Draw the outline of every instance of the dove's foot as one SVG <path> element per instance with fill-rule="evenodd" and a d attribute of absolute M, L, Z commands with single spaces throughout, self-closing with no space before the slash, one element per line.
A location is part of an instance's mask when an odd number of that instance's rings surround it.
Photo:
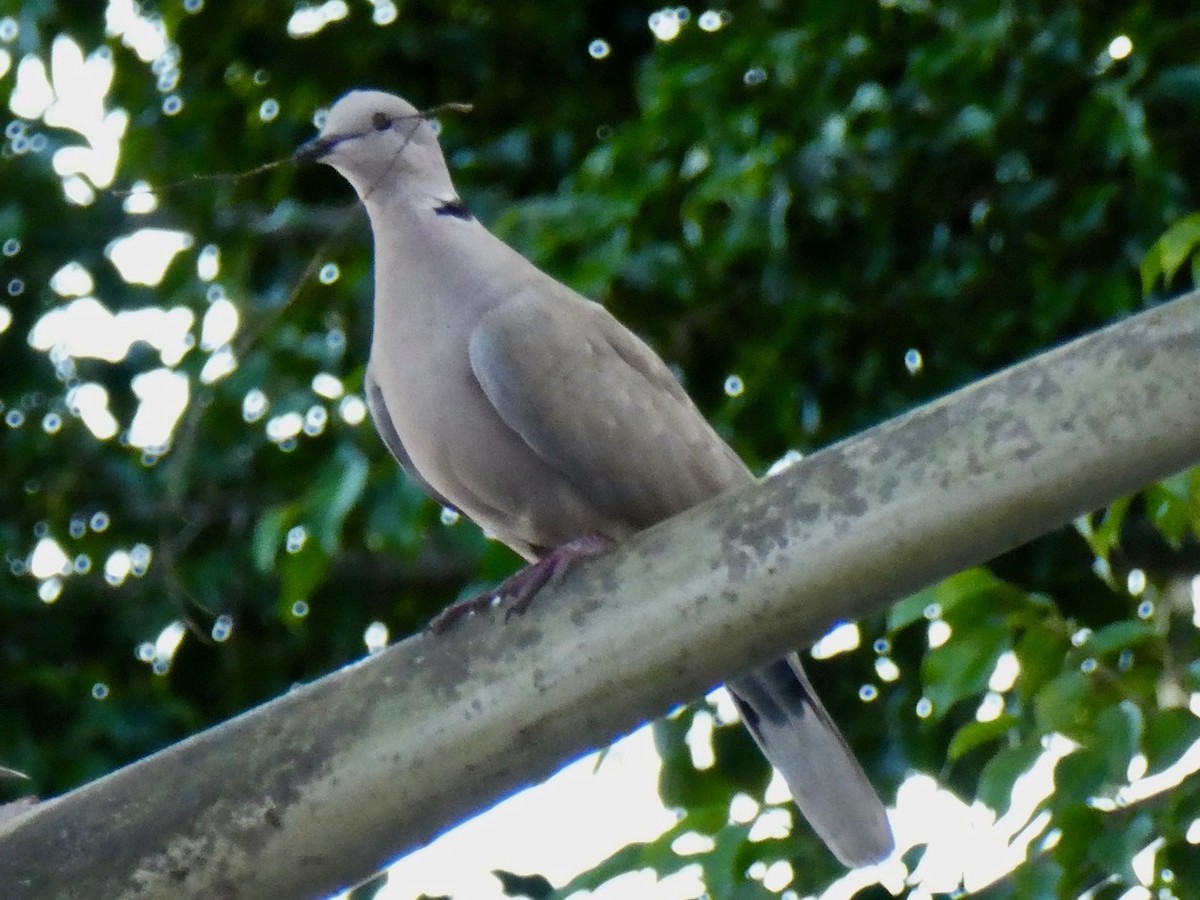
<path fill-rule="evenodd" d="M 518 571 L 491 590 L 470 598 L 456 602 L 439 613 L 430 623 L 429 628 L 434 633 L 441 633 L 466 616 L 503 603 L 508 604 L 505 614 L 505 621 L 513 614 L 523 614 L 539 591 L 548 584 L 557 584 L 563 576 L 576 562 L 602 555 L 614 546 L 615 541 L 597 532 L 568 541 L 552 549 L 535 562 Z"/>

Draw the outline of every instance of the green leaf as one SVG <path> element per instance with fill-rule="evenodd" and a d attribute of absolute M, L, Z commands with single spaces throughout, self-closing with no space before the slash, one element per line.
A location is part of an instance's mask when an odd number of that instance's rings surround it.
<path fill-rule="evenodd" d="M 1148 772 L 1155 773 L 1177 762 L 1186 750 L 1200 739 L 1200 720 L 1186 709 L 1169 709 L 1158 711 L 1146 719 L 1141 747 L 1147 758 Z"/>
<path fill-rule="evenodd" d="M 339 445 L 335 454 L 321 469 L 311 490 L 305 499 L 307 509 L 315 535 L 326 554 L 333 555 L 340 549 L 342 528 L 347 516 L 361 498 L 367 482 L 368 464 L 366 457 L 352 444 L 344 443 Z"/>
<path fill-rule="evenodd" d="M 1157 868 L 1159 875 L 1165 870 L 1169 870 L 1173 876 L 1173 883 L 1163 886 L 1172 889 L 1172 895 L 1178 897 L 1193 897 L 1200 896 L 1200 853 L 1196 853 L 1196 847 L 1185 840 L 1170 842 L 1156 857 Z"/>
<path fill-rule="evenodd" d="M 1020 669 L 1014 688 L 1022 697 L 1031 698 L 1051 679 L 1060 673 L 1066 654 L 1072 649 L 1068 640 L 1060 631 L 1039 625 L 1026 630 L 1018 639 L 1014 649 Z"/>
<path fill-rule="evenodd" d="M 1092 688 L 1091 680 L 1079 671 L 1071 670 L 1062 673 L 1043 687 L 1034 698 L 1035 716 L 1040 733 L 1060 732 L 1069 733 L 1082 724 L 1091 720 L 1091 712 L 1087 704 Z"/>
<path fill-rule="evenodd" d="M 290 618 L 292 608 L 296 601 L 306 601 L 310 599 L 316 587 L 323 582 L 330 568 L 330 558 L 314 542 L 309 542 L 297 552 L 284 554 L 279 565 L 282 581 L 279 603 L 281 615 L 287 622 Z"/>
<path fill-rule="evenodd" d="M 688 814 L 669 829 L 653 841 L 631 843 L 620 849 L 588 871 L 581 873 L 551 895 L 556 900 L 570 896 L 580 891 L 593 891 L 611 879 L 628 872 L 650 868 L 660 880 L 694 863 L 694 858 L 678 856 L 671 847 L 679 837 L 692 831 Z"/>
<path fill-rule="evenodd" d="M 1055 791 L 1051 801 L 1056 807 L 1066 804 L 1085 805 L 1089 799 L 1102 793 L 1113 787 L 1106 756 L 1102 749 L 1097 747 L 1083 747 L 1060 759 L 1056 765 L 1054 777 Z"/>
<path fill-rule="evenodd" d="M 1018 778 L 1029 770 L 1042 751 L 1039 743 L 1034 741 L 1003 749 L 999 752 L 986 764 L 979 777 L 977 788 L 977 799 L 1000 816 L 1009 807 L 1013 785 Z"/>
<path fill-rule="evenodd" d="M 1010 732 L 1020 722 L 1016 717 L 1006 712 L 992 720 L 983 722 L 971 721 L 959 729 L 951 740 L 947 753 L 947 760 L 953 762 L 980 746 L 991 742 Z"/>
<path fill-rule="evenodd" d="M 1011 875 L 1015 889 L 1014 896 L 1018 898 L 1046 898 L 1063 896 L 1059 889 L 1064 875 L 1063 866 L 1054 859 L 1045 857 L 1038 858 L 1034 857 L 1018 867 Z"/>
<path fill-rule="evenodd" d="M 372 878 L 354 888 L 348 896 L 347 900 L 374 900 L 378 893 L 386 887 L 388 883 L 388 872 L 382 872 Z"/>
<path fill-rule="evenodd" d="M 1096 656 L 1103 656 L 1157 637 L 1153 624 L 1139 620 L 1128 619 L 1119 621 L 1103 627 L 1089 636 L 1085 645 L 1087 651 Z"/>
<path fill-rule="evenodd" d="M 708 772 L 704 775 L 719 774 L 722 782 L 721 788 L 730 796 L 736 791 L 743 791 L 761 798 L 772 776 L 772 771 L 745 728 L 738 724 L 720 726 L 714 729 L 712 739 L 714 754 L 716 759 L 715 772 Z"/>
<path fill-rule="evenodd" d="M 259 517 L 251 537 L 251 545 L 252 557 L 255 567 L 259 572 L 268 573 L 274 570 L 277 556 L 284 545 L 284 534 L 294 521 L 297 513 L 296 504 L 289 503 L 279 505 L 267 510 Z"/>
<path fill-rule="evenodd" d="M 1200 525 L 1200 512 L 1195 497 L 1196 469 L 1175 475 L 1148 487 L 1145 492 L 1147 510 L 1154 525 L 1172 547 L 1179 548 L 1189 534 L 1196 534 Z"/>
<path fill-rule="evenodd" d="M 965 601 L 979 598 L 997 588 L 1002 583 L 985 567 L 975 567 L 960 572 L 897 602 L 888 611 L 887 627 L 889 631 L 897 631 L 925 617 L 927 608 L 936 607 L 943 616 Z"/>
<path fill-rule="evenodd" d="M 1084 537 L 1093 553 L 1099 558 L 1107 560 L 1119 543 L 1121 527 L 1133 498 L 1126 497 L 1113 502 L 1101 516 L 1099 525 L 1095 524 L 1089 514 L 1081 517 L 1075 521 L 1076 530 Z"/>
<path fill-rule="evenodd" d="M 1138 750 L 1143 730 L 1143 716 L 1141 710 L 1132 702 L 1124 701 L 1100 711 L 1095 723 L 1096 745 L 1101 751 L 1106 762 L 1108 779 L 1115 784 L 1126 781 L 1130 761 Z"/>
<path fill-rule="evenodd" d="M 742 851 L 749 837 L 750 825 L 731 824 L 716 832 L 714 848 L 697 859 L 703 870 L 705 884 L 712 896 L 738 898 L 742 900 L 768 900 L 776 895 L 768 893 L 761 883 L 747 879 Z"/>
<path fill-rule="evenodd" d="M 1193 213 L 1170 226 L 1155 243 L 1144 257 L 1141 269 L 1143 292 L 1148 294 L 1161 276 L 1168 285 L 1176 273 L 1195 251 L 1200 242 L 1200 213 Z"/>
<path fill-rule="evenodd" d="M 1089 853 L 1092 859 L 1102 868 L 1120 876 L 1126 885 L 1132 885 L 1140 883 L 1132 868 L 1132 861 L 1135 855 L 1142 851 L 1152 838 L 1153 832 L 1153 823 L 1151 817 L 1143 812 L 1138 812 L 1125 821 L 1120 828 L 1107 828 L 1090 844 Z"/>
<path fill-rule="evenodd" d="M 1078 897 L 1085 887 L 1094 887 L 1097 880 L 1096 873 L 1089 863 L 1093 844 L 1103 833 L 1108 824 L 1105 815 L 1095 809 L 1081 803 L 1059 805 L 1057 796 L 1052 794 L 1050 801 L 1054 809 L 1054 823 L 1061 831 L 1064 837 L 1052 851 L 1054 859 L 1061 865 L 1065 877 L 1061 897 Z"/>
<path fill-rule="evenodd" d="M 901 599 L 891 606 L 887 613 L 887 631 L 895 632 L 923 619 L 932 599 L 934 587 L 930 587 Z"/>
<path fill-rule="evenodd" d="M 965 698 L 978 696 L 986 690 L 989 679 L 999 658 L 1009 647 L 1009 634 L 1005 629 L 984 627 L 961 635 L 956 634 L 944 645 L 928 652 L 922 662 L 922 678 L 926 697 L 933 703 L 933 718 L 938 719 L 945 715 L 954 704 Z"/>
<path fill-rule="evenodd" d="M 553 893 L 554 889 L 552 883 L 546 878 L 540 874 L 528 875 L 519 875 L 503 870 L 497 869 L 492 872 L 500 881 L 505 896 L 517 898 L 528 898 L 528 900 L 547 900 Z"/>

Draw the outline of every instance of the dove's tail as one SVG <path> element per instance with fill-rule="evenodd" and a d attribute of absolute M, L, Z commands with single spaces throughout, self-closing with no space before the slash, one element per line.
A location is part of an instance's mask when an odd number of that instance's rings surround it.
<path fill-rule="evenodd" d="M 845 865 L 855 867 L 877 862 L 892 852 L 894 841 L 883 805 L 832 719 L 817 698 L 795 652 L 728 684 L 744 722 L 770 762 L 782 773 L 798 806 L 816 833 Z"/>

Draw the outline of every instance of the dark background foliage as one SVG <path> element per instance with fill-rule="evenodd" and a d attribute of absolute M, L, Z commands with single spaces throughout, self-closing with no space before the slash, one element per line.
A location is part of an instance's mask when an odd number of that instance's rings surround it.
<path fill-rule="evenodd" d="M 603 303 L 660 349 L 728 439 L 760 472 L 791 448 L 808 452 L 1188 286 L 1182 276 L 1144 296 L 1138 268 L 1155 239 L 1197 206 L 1200 17 L 1187 4 L 1000 2 L 749 2 L 730 5 L 721 28 L 706 31 L 695 7 L 674 40 L 657 41 L 646 23 L 655 7 L 626 3 L 399 3 L 392 21 L 358 2 L 312 37 L 289 36 L 290 3 L 143 3 L 178 53 L 170 63 L 144 63 L 89 4 L 39 2 L 13 9 L 4 97 L 27 54 L 48 60 L 57 35 L 112 54 L 116 74 L 105 103 L 130 113 L 115 186 L 246 170 L 283 157 L 314 133 L 313 114 L 356 85 L 395 90 L 421 106 L 470 101 L 473 113 L 443 115 L 443 141 L 462 194 L 480 218 L 554 275 Z M 0 548 L 0 762 L 28 772 L 39 794 L 65 790 L 360 656 L 369 622 L 403 636 L 456 596 L 497 580 L 517 561 L 466 523 L 451 524 L 398 473 L 367 423 L 351 424 L 311 384 L 323 372 L 360 391 L 370 325 L 369 232 L 335 173 L 280 166 L 253 178 L 188 181 L 160 194 L 156 212 L 133 216 L 110 191 L 83 207 L 67 202 L 50 159 L 80 136 L 33 120 L 47 147 L 32 153 L 9 138 L 1 157 L 0 239 L 20 242 L 0 263 L 11 322 L 0 334 Z M 897 605 L 886 619 L 864 623 L 863 647 L 814 667 L 813 677 L 886 797 L 915 769 L 1003 811 L 1011 785 L 1054 731 L 1081 744 L 1060 766 L 1049 809 L 1062 836 L 990 895 L 1071 895 L 1109 879 L 1113 897 L 1132 885 L 1131 855 L 1161 836 L 1156 886 L 1200 896 L 1200 873 L 1183 834 L 1200 812 L 1195 778 L 1163 798 L 1106 813 L 1088 800 L 1123 785 L 1131 757 L 1144 753 L 1153 772 L 1172 762 L 1200 733 L 1185 704 L 1200 682 L 1186 581 L 1199 569 L 1200 486 L 1189 474 Z M 175 367 L 190 378 L 192 403 L 161 454 L 96 439 L 68 408 L 69 379 L 25 339 L 38 318 L 65 302 L 48 283 L 71 260 L 93 273 L 96 296 L 112 310 L 183 306 L 203 319 L 217 284 L 241 312 L 234 372 L 207 385 L 199 376 L 214 351 L 196 347 Z M 690 829 L 719 839 L 702 864 L 713 897 L 760 896 L 742 875 L 751 859 L 792 859 L 802 893 L 836 874 L 832 861 L 803 828 L 792 839 L 751 843 L 726 817 L 734 791 L 761 792 L 768 774 L 739 729 L 717 729 L 718 765 L 697 773 L 681 743 L 691 710 L 660 725 L 664 799 L 686 813 L 672 836 L 629 850 L 583 880 L 640 865 L 680 868 L 669 838 Z M 125 283 L 104 256 L 110 240 L 144 225 L 185 230 L 196 239 L 153 288 Z M 120 363 L 80 357 L 71 377 L 104 385 L 123 428 L 138 406 L 129 379 L 163 364 L 154 349 L 138 343 Z M 55 602 L 41 602 L 27 557 L 42 536 L 92 560 L 91 571 L 67 575 Z M 1022 665 L 999 718 L 980 723 L 974 715 L 998 659 L 1009 651 Z M 175 619 L 191 628 L 161 675 L 134 653 Z M 281 444 L 264 432 L 270 416 L 326 408 L 328 425 Z M 102 574 L 108 554 L 140 543 L 153 553 L 146 571 L 112 588 Z M 206 246 L 220 249 L 216 283 L 199 278 L 195 261 Z M 244 398 L 257 388 L 271 403 L 265 418 L 247 422 Z M 930 650 L 927 618 L 951 625 L 950 641 Z M 881 683 L 874 666 L 880 654 L 897 662 L 900 680 Z M 1123 33 L 1134 49 L 1115 60 L 1108 45 Z M 222 641 L 210 637 L 220 615 L 234 624 Z M 1133 569 L 1147 576 L 1143 593 L 1127 589 Z M 869 708 L 858 700 L 862 684 L 879 690 Z M 327 284 L 312 263 L 338 267 Z M 308 540 L 287 548 L 295 525 Z"/>

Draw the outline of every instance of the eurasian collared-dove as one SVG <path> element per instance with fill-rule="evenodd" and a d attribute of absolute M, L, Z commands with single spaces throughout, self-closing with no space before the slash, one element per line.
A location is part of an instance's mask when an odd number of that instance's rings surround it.
<path fill-rule="evenodd" d="M 375 252 L 374 330 L 366 379 L 367 402 L 378 431 L 403 468 L 437 501 L 458 509 L 530 561 L 544 560 L 565 544 L 590 551 L 672 516 L 724 490 L 753 482 L 747 467 L 706 422 L 662 359 L 602 308 L 546 275 L 493 235 L 469 213 L 454 189 L 434 130 L 425 116 L 401 98 L 380 92 L 354 90 L 333 106 L 318 138 L 299 150 L 296 159 L 329 163 L 351 183 L 369 213 Z M 874 862 L 889 854 L 894 844 L 883 806 L 792 654 L 728 684 L 743 719 L 770 761 L 782 772 L 803 814 L 838 858 L 849 866 Z"/>

